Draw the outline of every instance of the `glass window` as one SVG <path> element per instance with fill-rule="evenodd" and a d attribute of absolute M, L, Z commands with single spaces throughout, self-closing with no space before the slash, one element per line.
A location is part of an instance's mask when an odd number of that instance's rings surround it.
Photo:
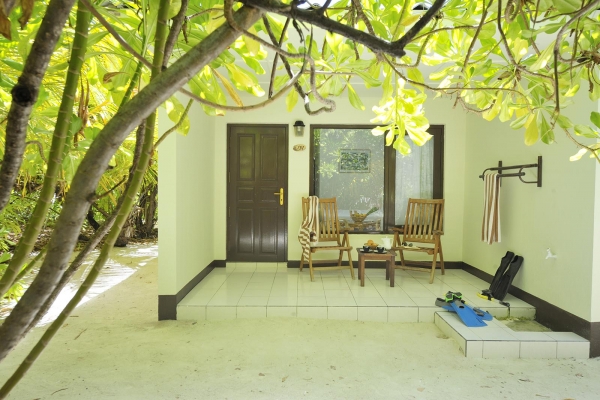
<path fill-rule="evenodd" d="M 429 129 L 435 137 L 422 147 L 412 146 L 412 153 L 408 156 L 403 156 L 391 147 L 385 146 L 384 137 L 371 135 L 372 126 L 311 126 L 312 139 L 311 194 L 324 198 L 337 197 L 340 224 L 354 232 L 384 232 L 390 227 L 404 224 L 408 198 L 441 198 L 443 185 L 442 172 L 443 158 L 443 126 L 434 126 Z"/>

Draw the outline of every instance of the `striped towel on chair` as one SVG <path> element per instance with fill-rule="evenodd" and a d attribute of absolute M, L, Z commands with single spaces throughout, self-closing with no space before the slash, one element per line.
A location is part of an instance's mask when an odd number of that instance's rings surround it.
<path fill-rule="evenodd" d="M 484 175 L 484 211 L 482 227 L 482 241 L 491 245 L 494 242 L 501 242 L 500 223 L 500 211 L 499 207 L 500 201 L 500 178 L 497 173 L 489 173 Z"/>
<path fill-rule="evenodd" d="M 303 258 L 308 261 L 311 244 L 315 244 L 318 242 L 319 222 L 318 212 L 319 206 L 319 199 L 315 196 L 309 196 L 309 203 L 308 212 L 299 230 L 298 239 L 301 245 Z"/>

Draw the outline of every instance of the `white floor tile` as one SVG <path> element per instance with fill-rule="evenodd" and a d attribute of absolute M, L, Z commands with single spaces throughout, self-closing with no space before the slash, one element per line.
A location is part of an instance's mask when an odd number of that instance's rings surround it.
<path fill-rule="evenodd" d="M 268 302 L 269 298 L 268 296 L 256 297 L 258 296 L 242 296 L 237 304 L 238 307 L 243 306 L 266 306 Z M 266 317 L 266 313 L 265 311 L 265 315 Z"/>
<path fill-rule="evenodd" d="M 272 281 L 267 281 L 261 282 L 251 281 L 246 285 L 246 290 L 250 289 L 257 290 L 268 290 L 270 291 L 273 285 Z"/>
<path fill-rule="evenodd" d="M 298 302 L 298 300 L 297 296 L 287 296 L 289 297 L 283 296 L 270 296 L 267 304 L 269 307 L 274 306 L 296 306 Z"/>
<path fill-rule="evenodd" d="M 407 296 L 403 297 L 387 297 L 383 298 L 383 299 L 388 306 L 393 307 L 401 306 L 406 307 L 416 307 L 416 303 L 413 301 Z"/>
<path fill-rule="evenodd" d="M 293 306 L 267 306 L 267 318 L 297 318 L 297 307 Z"/>
<path fill-rule="evenodd" d="M 520 358 L 557 358 L 557 342 L 537 342 L 522 341 L 520 344 Z"/>
<path fill-rule="evenodd" d="M 382 301 L 382 297 L 376 289 L 372 288 L 362 287 L 364 288 L 355 288 L 350 291 L 355 299 L 362 298 L 376 298 Z"/>
<path fill-rule="evenodd" d="M 298 295 L 298 301 L 297 305 L 300 306 L 327 306 L 327 302 L 325 297 L 323 296 L 312 296 L 308 297 L 306 296 L 302 296 Z"/>
<path fill-rule="evenodd" d="M 236 270 L 240 271 L 241 273 L 241 270 L 250 271 L 254 271 L 256 268 L 256 263 L 236 262 L 235 264 Z"/>
<path fill-rule="evenodd" d="M 297 309 L 297 318 L 320 319 L 327 319 L 328 312 L 327 307 L 308 307 L 298 306 Z"/>
<path fill-rule="evenodd" d="M 264 297 L 264 296 L 269 297 L 271 290 L 269 289 L 247 289 L 243 292 L 242 296 L 247 297 L 251 296 L 255 296 Z"/>
<path fill-rule="evenodd" d="M 388 322 L 414 323 L 418 322 L 419 309 L 415 306 L 416 307 L 388 307 Z"/>
<path fill-rule="evenodd" d="M 557 342 L 557 358 L 566 358 L 585 359 L 589 358 L 589 354 L 590 346 L 589 342 Z"/>
<path fill-rule="evenodd" d="M 354 299 L 356 303 L 357 306 L 362 307 L 373 307 L 375 307 L 374 306 L 383 308 L 384 310 L 387 305 L 383 299 L 379 297 L 355 297 Z"/>
<path fill-rule="evenodd" d="M 352 293 L 349 289 L 329 289 L 325 288 L 324 291 L 325 296 L 329 298 L 329 297 L 342 298 L 354 298 L 353 294 Z"/>
<path fill-rule="evenodd" d="M 470 328 L 471 330 L 479 336 L 482 340 L 489 341 L 515 341 L 518 339 L 512 334 L 512 330 L 505 328 L 487 327 Z"/>
<path fill-rule="evenodd" d="M 547 335 L 558 341 L 565 342 L 588 342 L 586 339 L 574 333 L 568 332 L 546 332 Z"/>
<path fill-rule="evenodd" d="M 435 305 L 435 300 L 431 296 L 427 297 L 417 297 L 411 296 L 411 300 L 418 306 L 423 307 L 430 307 Z"/>
<path fill-rule="evenodd" d="M 237 304 L 241 296 L 218 296 L 220 297 L 214 296 L 207 305 L 208 306 L 237 306 Z"/>
<path fill-rule="evenodd" d="M 520 343 L 517 341 L 484 341 L 483 344 L 483 358 L 519 358 L 520 350 Z"/>
<path fill-rule="evenodd" d="M 326 297 L 327 306 L 351 306 L 356 308 L 357 304 L 353 297 L 343 297 L 339 298 L 333 297 Z"/>
<path fill-rule="evenodd" d="M 550 336 L 545 332 L 526 332 L 512 331 L 512 335 L 522 342 L 529 342 L 527 341 L 534 342 L 553 342 L 557 341 Z"/>
<path fill-rule="evenodd" d="M 468 358 L 482 358 L 483 356 L 483 341 L 477 341 L 467 340 L 465 346 L 465 356 Z"/>
<path fill-rule="evenodd" d="M 206 306 L 180 306 L 180 304 L 177 308 L 177 320 L 190 320 L 197 321 L 206 319 Z"/>
<path fill-rule="evenodd" d="M 352 320 L 357 321 L 357 307 L 327 307 L 328 313 L 328 319 L 337 320 Z"/>
<path fill-rule="evenodd" d="M 236 319 L 237 314 L 236 307 L 231 307 L 221 306 L 223 307 L 215 306 L 212 307 L 207 305 L 206 310 L 206 320 L 221 320 Z"/>
<path fill-rule="evenodd" d="M 237 306 L 237 318 L 248 318 L 252 319 L 265 318 L 268 316 L 266 311 L 267 307 L 245 306 Z"/>

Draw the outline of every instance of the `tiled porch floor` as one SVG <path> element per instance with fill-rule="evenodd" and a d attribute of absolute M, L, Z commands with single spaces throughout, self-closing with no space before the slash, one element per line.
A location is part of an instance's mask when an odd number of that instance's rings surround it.
<path fill-rule="evenodd" d="M 315 272 L 315 281 L 311 283 L 308 268 L 301 272 L 296 268 L 287 268 L 286 263 L 227 263 L 227 268 L 216 268 L 179 303 L 177 310 L 177 319 L 204 320 L 242 318 L 290 317 L 392 322 L 434 322 L 434 313 L 442 310 L 434 305 L 436 297 L 443 296 L 448 290 L 461 292 L 468 303 L 484 307 L 493 315 L 499 317 L 507 316 L 508 311 L 506 307 L 480 299 L 475 294 L 482 289 L 487 288 L 489 284 L 462 270 L 447 270 L 444 276 L 437 270 L 433 284 L 428 284 L 429 274 L 421 272 L 396 270 L 395 287 L 390 287 L 383 269 L 366 269 L 365 287 L 361 287 L 358 279 L 352 280 L 349 271 L 333 271 Z M 536 310 L 530 305 L 509 295 L 506 300 L 511 303 L 511 316 L 533 318 Z"/>

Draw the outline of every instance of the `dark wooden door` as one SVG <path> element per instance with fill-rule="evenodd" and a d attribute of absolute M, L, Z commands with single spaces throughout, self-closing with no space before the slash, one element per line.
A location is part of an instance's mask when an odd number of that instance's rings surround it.
<path fill-rule="evenodd" d="M 228 131 L 227 244 L 227 261 L 270 262 L 286 261 L 287 245 L 287 180 L 288 172 L 287 149 L 287 139 L 288 129 L 286 125 L 235 125 L 229 124 Z M 280 193 L 283 189 L 283 204 L 280 204 Z"/>

